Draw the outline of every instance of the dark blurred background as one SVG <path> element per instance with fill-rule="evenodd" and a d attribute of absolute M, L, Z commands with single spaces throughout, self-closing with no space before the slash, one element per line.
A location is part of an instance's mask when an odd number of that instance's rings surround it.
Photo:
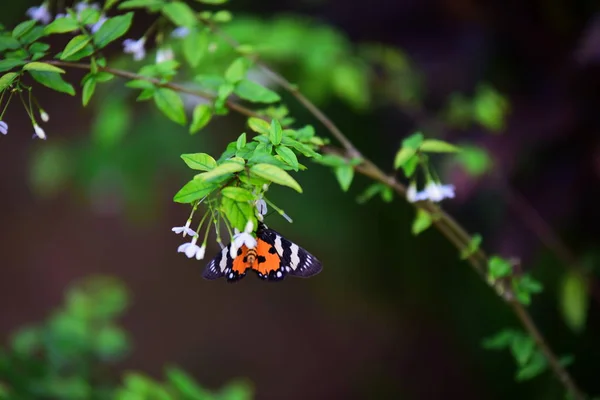
<path fill-rule="evenodd" d="M 257 399 L 399 398 L 404 399 L 563 399 L 565 394 L 550 372 L 525 383 L 514 382 L 515 362 L 510 353 L 483 350 L 481 340 L 506 327 L 519 327 L 512 313 L 433 228 L 416 238 L 410 234 L 414 210 L 400 198 L 389 204 L 376 199 L 359 206 L 354 199 L 370 182 L 358 176 L 347 194 L 341 191 L 329 169 L 308 162 L 309 170 L 297 176 L 305 191 L 300 197 L 288 189 L 274 189 L 272 196 L 295 220 L 291 226 L 274 213 L 266 222 L 322 259 L 323 273 L 309 280 L 291 279 L 271 286 L 250 276 L 237 285 L 204 281 L 200 275 L 206 261 L 191 261 L 175 251 L 182 240 L 169 230 L 185 223 L 189 208 L 172 202 L 173 194 L 192 176 L 178 157 L 181 153 L 206 152 L 218 155 L 243 129 L 244 120 L 237 116 L 215 119 L 207 129 L 192 137 L 149 107 L 122 116 L 125 133 L 112 148 L 90 127 L 102 118 L 97 105 L 82 109 L 80 98 L 61 95 L 40 88 L 35 90 L 51 119 L 45 126 L 48 141 L 32 140 L 32 130 L 24 111 L 15 104 L 8 109 L 9 135 L 0 138 L 1 221 L 0 228 L 0 337 L 4 340 L 19 326 L 43 319 L 61 302 L 63 291 L 73 280 L 96 273 L 118 276 L 128 285 L 134 301 L 123 322 L 135 342 L 131 356 L 118 367 L 160 374 L 165 363 L 176 362 L 207 387 L 219 387 L 235 376 L 252 380 Z M 475 177 L 441 157 L 439 173 L 457 186 L 457 197 L 443 204 L 469 231 L 481 233 L 486 251 L 520 259 L 522 266 L 545 285 L 529 309 L 557 353 L 576 356 L 570 370 L 585 392 L 599 394 L 598 367 L 599 304 L 591 293 L 584 330 L 571 329 L 561 314 L 561 287 L 566 273 L 574 268 L 590 271 L 590 288 L 594 287 L 600 220 L 598 210 L 600 151 L 598 107 L 600 34 L 597 3 L 590 1 L 487 2 L 459 1 L 384 1 L 354 2 L 327 0 L 238 2 L 231 2 L 231 12 L 269 21 L 284 15 L 302 15 L 331 26 L 354 43 L 374 42 L 398 48 L 410 58 L 424 85 L 418 108 L 385 98 L 359 110 L 334 97 L 317 101 L 365 155 L 389 172 L 400 141 L 418 127 L 443 125 L 433 135 L 486 148 L 494 164 L 491 172 Z M 473 96 L 481 82 L 491 83 L 511 104 L 504 125 L 494 133 L 476 123 L 460 129 L 443 123 L 442 110 L 455 93 Z M 33 1 L 3 3 L 0 23 L 11 26 L 20 21 Z M 327 132 L 296 105 L 289 107 L 301 123 L 314 123 L 321 137 Z M 138 18 L 133 32 L 143 32 L 149 19 Z M 282 69 L 299 80 L 291 65 Z M 217 254 L 214 242 L 207 254 Z"/>

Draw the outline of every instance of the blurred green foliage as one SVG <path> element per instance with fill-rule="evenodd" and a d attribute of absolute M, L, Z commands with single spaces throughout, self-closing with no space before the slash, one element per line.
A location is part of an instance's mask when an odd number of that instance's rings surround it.
<path fill-rule="evenodd" d="M 76 283 L 66 291 L 64 304 L 56 310 L 42 323 L 24 327 L 13 334 L 7 347 L 0 350 L 0 398 L 25 400 L 32 399 L 115 399 L 132 400 L 136 399 L 243 400 L 252 398 L 252 388 L 245 382 L 233 382 L 218 392 L 209 391 L 198 384 L 182 370 L 174 366 L 168 366 L 165 370 L 166 379 L 162 382 L 135 371 L 126 372 L 120 383 L 115 366 L 130 353 L 131 343 L 128 333 L 116 322 L 128 308 L 129 294 L 123 283 L 114 278 L 105 276 L 93 276 Z"/>

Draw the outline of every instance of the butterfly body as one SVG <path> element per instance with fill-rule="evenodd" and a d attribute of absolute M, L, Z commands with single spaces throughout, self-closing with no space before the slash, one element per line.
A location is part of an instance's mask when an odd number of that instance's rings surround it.
<path fill-rule="evenodd" d="M 228 282 L 235 282 L 244 277 L 248 270 L 254 271 L 261 279 L 269 281 L 282 281 L 287 275 L 299 277 L 308 277 L 318 274 L 322 268 L 320 261 L 301 247 L 288 240 L 275 231 L 260 222 L 256 234 L 256 247 L 248 249 L 244 244 L 232 258 L 230 252 L 232 244 L 226 247 L 212 260 L 207 265 L 203 273 L 203 278 L 211 280 L 225 277 Z"/>

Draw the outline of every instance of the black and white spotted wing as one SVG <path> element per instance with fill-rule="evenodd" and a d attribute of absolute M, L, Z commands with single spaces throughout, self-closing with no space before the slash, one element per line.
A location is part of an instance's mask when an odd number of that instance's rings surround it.
<path fill-rule="evenodd" d="M 322 269 L 322 263 L 314 256 L 301 247 L 290 241 L 275 231 L 269 228 L 264 224 L 259 222 L 257 233 L 257 238 L 261 239 L 272 246 L 270 252 L 275 251 L 280 258 L 280 266 L 279 270 L 272 272 L 265 278 L 269 280 L 281 280 L 287 275 L 307 278 L 318 274 Z"/>
<path fill-rule="evenodd" d="M 245 272 L 241 273 L 233 270 L 233 260 L 230 255 L 230 245 L 223 248 L 220 253 L 207 264 L 203 272 L 203 278 L 210 280 L 214 280 L 225 276 L 228 282 L 233 283 L 243 278 L 246 274 Z"/>

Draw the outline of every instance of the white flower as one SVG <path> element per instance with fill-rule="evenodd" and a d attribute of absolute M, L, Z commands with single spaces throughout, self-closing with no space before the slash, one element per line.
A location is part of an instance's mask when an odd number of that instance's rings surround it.
<path fill-rule="evenodd" d="M 266 201 L 263 199 L 259 199 L 256 203 L 256 208 L 257 210 L 260 215 L 264 215 L 267 213 L 268 209 Z"/>
<path fill-rule="evenodd" d="M 203 259 L 205 254 L 206 249 L 206 245 L 203 245 L 197 250 L 196 255 L 196 259 L 199 260 Z"/>
<path fill-rule="evenodd" d="M 1 134 L 6 135 L 8 131 L 8 126 L 6 122 L 2 121 L 0 121 L 0 133 L 3 133 Z"/>
<path fill-rule="evenodd" d="M 177 252 L 183 252 L 189 259 L 195 256 L 197 260 L 203 259 L 205 252 L 205 245 L 199 247 L 196 243 L 198 239 L 197 235 L 193 237 L 191 242 L 182 244 L 178 248 Z"/>
<path fill-rule="evenodd" d="M 407 201 L 411 202 L 415 202 L 423 200 L 425 200 L 428 198 L 428 194 L 425 190 L 420 192 L 417 191 L 415 181 L 411 182 L 407 190 L 406 195 Z"/>
<path fill-rule="evenodd" d="M 40 117 L 44 123 L 49 121 L 49 115 L 44 110 L 40 110 Z"/>
<path fill-rule="evenodd" d="M 249 220 L 246 226 L 244 232 L 240 232 L 236 227 L 235 232 L 231 245 L 230 250 L 230 254 L 231 258 L 236 258 L 238 249 L 245 245 L 248 249 L 256 247 L 257 243 L 256 239 L 250 234 L 253 230 L 253 222 Z"/>
<path fill-rule="evenodd" d="M 428 199 L 434 202 L 438 202 L 446 198 L 453 198 L 455 195 L 455 189 L 453 185 L 442 185 L 441 183 L 429 182 L 422 193 L 424 195 L 424 199 Z"/>
<path fill-rule="evenodd" d="M 89 25 L 89 27 L 92 33 L 96 33 L 108 19 L 104 14 L 102 14 L 97 22 L 91 25 Z"/>
<path fill-rule="evenodd" d="M 56 15 L 54 19 L 55 20 L 67 17 L 67 14 L 65 13 L 60 13 L 56 14 Z"/>
<path fill-rule="evenodd" d="M 129 39 L 123 40 L 124 53 L 128 53 L 133 54 L 134 61 L 139 61 L 145 58 L 145 37 L 143 37 L 138 40 Z"/>
<path fill-rule="evenodd" d="M 169 61 L 174 59 L 174 53 L 171 47 L 165 47 L 157 50 L 156 55 L 156 62 L 157 64 L 165 61 Z"/>
<path fill-rule="evenodd" d="M 94 3 L 90 4 L 84 1 L 82 1 L 78 3 L 74 7 L 77 14 L 78 19 L 79 18 L 81 13 L 85 10 L 89 8 L 99 10 L 100 8 L 98 4 L 99 3 Z"/>
<path fill-rule="evenodd" d="M 44 131 L 39 125 L 35 124 L 34 125 L 35 136 L 43 140 L 46 140 L 46 135 Z"/>
<path fill-rule="evenodd" d="M 176 38 L 182 38 L 186 37 L 189 33 L 190 32 L 189 28 L 185 27 L 182 26 L 175 29 L 171 32 L 171 37 Z"/>
<path fill-rule="evenodd" d="M 26 15 L 32 19 L 40 22 L 44 24 L 48 24 L 52 19 L 50 12 L 46 3 L 44 3 L 38 7 L 31 7 L 26 11 Z"/>
<path fill-rule="evenodd" d="M 188 219 L 185 226 L 179 227 L 173 227 L 171 230 L 177 234 L 183 233 L 183 238 L 187 235 L 193 236 L 197 235 L 195 231 L 189 228 L 189 227 L 191 223 L 191 219 Z"/>

